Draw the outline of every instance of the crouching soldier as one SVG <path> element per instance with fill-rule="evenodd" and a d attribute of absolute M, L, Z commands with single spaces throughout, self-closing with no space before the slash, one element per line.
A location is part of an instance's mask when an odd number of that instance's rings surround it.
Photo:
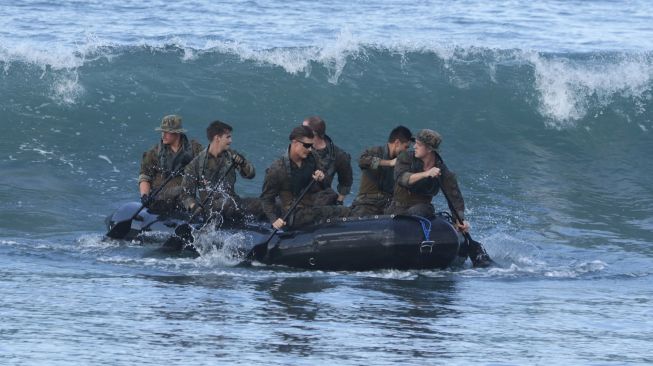
<path fill-rule="evenodd" d="M 159 143 L 143 154 L 140 170 L 139 181 L 139 189 L 142 203 L 151 210 L 155 212 L 165 212 L 179 209 L 179 199 L 182 193 L 182 179 L 181 174 L 184 168 L 202 149 L 202 145 L 194 140 L 189 140 L 186 135 L 186 131 L 182 126 L 182 120 L 180 116 L 174 115 L 168 115 L 163 118 L 160 127 L 154 130 L 161 132 L 161 138 Z M 151 193 L 162 186 L 173 174 L 176 174 L 156 196 L 152 198 Z"/>
<path fill-rule="evenodd" d="M 242 199 L 235 193 L 236 171 L 245 179 L 252 179 L 255 175 L 255 168 L 245 157 L 236 151 L 231 149 L 233 127 L 221 121 L 214 121 L 207 127 L 208 148 L 200 153 L 185 169 L 183 181 L 184 196 L 183 203 L 186 209 L 194 213 L 201 209 L 205 215 L 220 214 L 225 221 L 233 222 L 242 219 L 246 213 L 242 206 Z M 205 206 L 199 206 L 210 194 L 210 198 Z"/>
<path fill-rule="evenodd" d="M 403 126 L 398 126 L 392 130 L 389 136 L 388 141 L 385 145 L 367 148 L 362 154 L 359 159 L 359 166 L 361 170 L 361 178 L 359 192 L 351 207 L 351 215 L 359 217 L 377 215 L 381 215 L 389 205 L 393 196 L 394 184 L 394 167 L 396 163 L 398 155 L 409 148 L 410 144 L 414 139 L 410 130 Z"/>
<path fill-rule="evenodd" d="M 313 151 L 319 158 L 322 163 L 324 169 L 325 177 L 324 185 L 326 188 L 318 194 L 315 200 L 317 205 L 343 205 L 344 200 L 346 195 L 350 193 L 353 182 L 353 175 L 350 155 L 333 143 L 332 139 L 326 134 L 326 123 L 320 116 L 312 116 L 307 118 L 303 121 L 303 125 L 312 128 L 314 135 L 313 144 Z M 338 177 L 337 192 L 332 189 L 332 183 L 337 173 Z"/>
<path fill-rule="evenodd" d="M 289 137 L 290 143 L 286 154 L 274 162 L 266 171 L 261 197 L 262 204 L 264 212 L 274 228 L 279 229 L 286 226 L 297 228 L 305 225 L 316 224 L 328 218 L 337 217 L 346 217 L 349 213 L 349 209 L 343 206 L 321 206 L 316 204 L 315 200 L 318 193 L 326 188 L 324 183 L 325 179 L 324 169 L 317 155 L 312 152 L 314 134 L 311 128 L 304 126 L 300 126 L 293 129 Z M 296 209 L 290 216 L 286 222 L 281 218 L 312 180 L 316 181 L 299 203 Z M 281 204 L 281 213 L 276 209 L 275 202 L 278 197 Z"/>
<path fill-rule="evenodd" d="M 387 214 L 398 214 L 415 215 L 430 218 L 434 217 L 435 210 L 431 202 L 434 196 L 442 189 L 450 199 L 452 207 L 463 222 L 455 222 L 458 229 L 466 232 L 469 228 L 468 222 L 464 220 L 464 201 L 455 175 L 443 162 L 436 158 L 436 152 L 442 140 L 439 134 L 432 130 L 424 129 L 417 133 L 414 152 L 404 151 L 398 157 L 395 166 L 395 184 L 393 198 L 390 205 L 386 211 Z"/>

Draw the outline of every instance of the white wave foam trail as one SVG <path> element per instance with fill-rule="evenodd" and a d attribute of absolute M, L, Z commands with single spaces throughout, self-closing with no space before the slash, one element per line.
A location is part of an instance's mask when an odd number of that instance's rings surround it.
<path fill-rule="evenodd" d="M 544 57 L 539 54 L 531 53 L 528 59 L 533 64 L 535 75 L 535 86 L 540 95 L 540 111 L 543 116 L 548 118 L 549 127 L 558 128 L 573 127 L 576 121 L 585 118 L 592 102 L 597 102 L 599 107 L 605 107 L 613 101 L 618 96 L 633 99 L 636 104 L 640 105 L 639 113 L 645 113 L 641 101 L 645 99 L 650 99 L 651 84 L 653 77 L 653 63 L 644 56 L 625 56 L 616 61 L 596 60 L 590 60 L 582 62 L 559 57 L 552 58 Z"/>
<path fill-rule="evenodd" d="M 281 67 L 288 73 L 293 74 L 304 73 L 310 75 L 312 62 L 323 65 L 330 73 L 329 82 L 333 84 L 337 83 L 349 59 L 356 58 L 364 54 L 363 42 L 352 34 L 348 29 L 343 29 L 333 41 L 325 41 L 321 45 L 295 48 L 275 48 L 259 50 L 234 42 L 219 42 L 209 41 L 206 45 L 206 50 L 215 50 L 236 55 L 242 60 L 248 60 Z"/>
<path fill-rule="evenodd" d="M 389 40 L 383 42 L 371 41 L 344 28 L 332 38 L 322 38 L 319 43 L 298 47 L 277 47 L 261 49 L 246 43 L 208 39 L 202 47 L 182 37 L 175 37 L 156 40 L 145 40 L 138 44 L 118 45 L 87 35 L 85 39 L 74 47 L 57 45 L 45 51 L 31 48 L 29 43 L 21 43 L 10 46 L 0 46 L 0 63 L 4 63 L 5 74 L 10 72 L 12 62 L 22 62 L 35 65 L 42 70 L 41 78 L 49 77 L 50 86 L 48 97 L 59 105 L 71 105 L 83 98 L 85 90 L 78 71 L 85 63 L 104 58 L 110 62 L 116 57 L 128 57 L 134 48 L 147 51 L 155 57 L 165 53 L 179 58 L 182 67 L 190 63 L 201 62 L 202 56 L 219 53 L 236 56 L 240 61 L 251 61 L 262 67 L 279 67 L 289 74 L 305 74 L 308 78 L 315 64 L 328 70 L 328 83 L 336 84 L 341 80 L 348 64 L 356 60 L 368 61 L 370 54 L 381 53 L 397 56 L 403 67 L 414 55 L 431 54 L 436 56 L 433 65 L 444 62 L 444 68 L 432 72 L 445 72 L 444 79 L 458 89 L 479 84 L 474 78 L 484 68 L 489 80 L 494 83 L 503 82 L 497 74 L 498 65 L 512 68 L 526 65 L 534 75 L 519 75 L 522 82 L 535 90 L 537 108 L 549 128 L 575 128 L 578 122 L 591 116 L 590 112 L 599 113 L 616 100 L 626 98 L 633 104 L 632 113 L 644 114 L 651 98 L 653 77 L 653 55 L 649 52 L 577 54 L 570 53 L 554 54 L 515 49 L 499 49 L 471 46 L 462 46 L 435 41 Z M 646 131 L 651 128 L 639 123 L 640 130 Z M 469 71 L 478 66 L 482 69 Z M 87 73 L 81 77 L 90 77 Z"/>

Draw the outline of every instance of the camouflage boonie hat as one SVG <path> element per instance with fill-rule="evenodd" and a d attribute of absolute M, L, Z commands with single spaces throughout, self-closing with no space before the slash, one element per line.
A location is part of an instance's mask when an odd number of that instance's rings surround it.
<path fill-rule="evenodd" d="M 428 147 L 433 150 L 437 150 L 439 146 L 442 141 L 440 134 L 435 131 L 428 129 L 421 129 L 416 136 L 416 140 L 419 141 Z"/>
<path fill-rule="evenodd" d="M 182 126 L 182 120 L 181 116 L 175 115 L 168 115 L 163 118 L 160 127 L 155 129 L 155 131 L 167 132 L 172 133 L 185 133 L 186 131 Z"/>

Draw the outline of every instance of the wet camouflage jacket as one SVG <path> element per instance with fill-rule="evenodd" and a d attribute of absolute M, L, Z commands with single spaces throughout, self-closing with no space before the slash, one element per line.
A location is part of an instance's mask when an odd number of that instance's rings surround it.
<path fill-rule="evenodd" d="M 333 143 L 331 139 L 328 135 L 325 135 L 326 147 L 321 150 L 315 150 L 324 167 L 325 179 L 325 187 L 331 187 L 334 178 L 337 173 L 338 179 L 337 192 L 342 195 L 346 195 L 350 193 L 353 182 L 353 174 L 350 155 Z"/>
<path fill-rule="evenodd" d="M 222 180 L 217 189 L 223 194 L 227 194 L 233 197 L 237 197 L 235 192 L 236 172 L 237 170 L 243 178 L 250 179 L 254 178 L 255 174 L 255 168 L 248 160 L 243 158 L 243 163 L 230 170 L 228 175 L 224 175 L 233 163 L 233 159 L 236 154 L 241 155 L 237 151 L 229 149 L 225 151 L 216 157 L 208 153 L 208 149 L 204 149 L 191 163 L 186 166 L 182 183 L 184 194 L 182 201 L 185 208 L 189 208 L 193 203 L 202 202 L 206 197 L 208 193 L 215 185 L 218 181 Z"/>
<path fill-rule="evenodd" d="M 443 162 L 436 160 L 436 165 L 441 171 L 440 179 L 436 178 L 425 178 L 411 185 L 407 184 L 411 174 L 423 171 L 423 162 L 419 159 L 414 157 L 414 151 L 404 151 L 398 157 L 394 169 L 395 183 L 393 199 L 394 204 L 400 206 L 412 206 L 416 204 L 423 203 L 430 204 L 433 198 L 439 191 L 442 188 L 450 199 L 452 205 L 451 210 L 455 209 L 461 219 L 464 220 L 464 211 L 465 207 L 463 198 L 459 188 L 455 174 L 447 168 Z"/>
<path fill-rule="evenodd" d="M 159 142 L 143 154 L 138 182 L 146 181 L 150 183 L 153 190 L 160 186 L 170 174 L 181 170 L 196 156 L 202 151 L 202 145 L 194 140 L 189 141 L 185 134 L 181 134 L 181 147 L 175 154 L 170 147 Z M 179 176 L 168 183 L 167 188 L 181 185 L 182 178 Z"/>
<path fill-rule="evenodd" d="M 316 170 L 324 170 L 323 166 L 318 156 L 312 151 L 302 164 L 302 168 L 298 168 L 290 159 L 287 153 L 271 164 L 266 173 L 260 198 L 265 214 L 272 223 L 279 218 L 275 205 L 276 198 L 279 197 L 281 204 L 282 214 L 285 214 L 294 200 L 302 189 L 307 186 L 311 179 L 310 175 L 299 176 L 300 170 L 312 173 Z M 315 183 L 312 188 L 304 197 L 297 207 L 301 208 L 314 206 L 315 194 L 325 188 L 324 182 L 326 178 L 323 182 Z"/>
<path fill-rule="evenodd" d="M 359 159 L 359 166 L 362 172 L 361 177 L 360 186 L 357 198 L 376 197 L 391 197 L 394 189 L 394 168 L 387 166 L 379 166 L 380 160 L 391 160 L 387 145 L 384 146 L 370 147 L 363 152 Z"/>

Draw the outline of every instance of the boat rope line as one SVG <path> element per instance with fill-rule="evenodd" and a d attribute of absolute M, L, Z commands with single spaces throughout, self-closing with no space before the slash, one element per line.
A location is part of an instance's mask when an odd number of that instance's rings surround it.
<path fill-rule="evenodd" d="M 430 220 L 422 216 L 412 215 L 419 220 L 422 230 L 424 235 L 425 241 L 430 241 L 430 234 L 432 226 L 432 224 Z"/>

